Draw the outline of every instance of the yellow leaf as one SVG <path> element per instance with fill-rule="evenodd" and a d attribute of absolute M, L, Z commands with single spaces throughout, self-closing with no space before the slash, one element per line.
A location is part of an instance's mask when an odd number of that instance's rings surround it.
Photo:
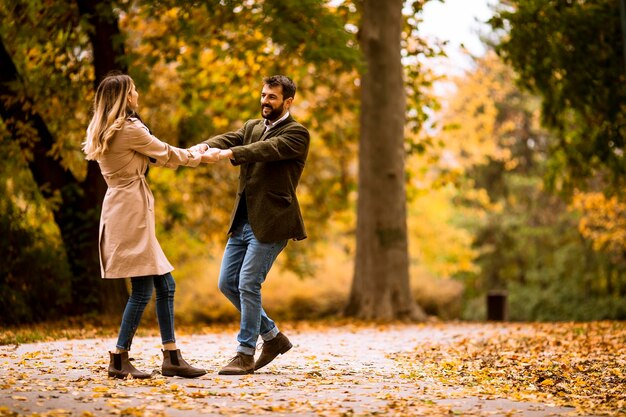
<path fill-rule="evenodd" d="M 555 381 L 549 378 L 544 380 L 539 384 L 542 386 L 553 386 Z"/>

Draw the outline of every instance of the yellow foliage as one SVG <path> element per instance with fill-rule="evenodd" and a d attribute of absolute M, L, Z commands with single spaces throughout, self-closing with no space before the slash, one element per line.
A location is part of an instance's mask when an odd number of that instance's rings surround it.
<path fill-rule="evenodd" d="M 416 264 L 428 272 L 430 276 L 440 278 L 449 278 L 460 272 L 470 272 L 476 269 L 473 260 L 477 254 L 471 247 L 472 236 L 469 231 L 463 229 L 453 224 L 454 217 L 460 214 L 451 202 L 456 192 L 452 187 L 431 190 L 428 194 L 419 197 L 410 203 L 408 221 L 408 225 L 410 237 L 410 252 L 412 264 Z"/>
<path fill-rule="evenodd" d="M 626 248 L 626 203 L 615 196 L 608 198 L 603 193 L 597 192 L 583 192 L 577 191 L 574 195 L 572 207 L 581 212 L 581 217 L 579 223 L 579 230 L 582 235 L 593 242 L 594 249 L 598 251 L 604 251 L 618 258 L 623 258 L 624 249 Z"/>
<path fill-rule="evenodd" d="M 452 155 L 453 166 L 467 167 L 486 162 L 488 158 L 505 162 L 508 169 L 513 169 L 517 164 L 506 145 L 508 144 L 507 138 L 514 138 L 521 125 L 510 115 L 503 115 L 510 118 L 502 120 L 502 115 L 498 107 L 498 103 L 506 102 L 514 90 L 514 74 L 493 52 L 489 52 L 480 62 L 475 71 L 466 74 L 454 80 L 456 92 L 447 98 L 442 117 L 443 130 L 437 136 L 445 145 L 445 150 Z M 539 122 L 538 109 L 535 113 L 537 126 Z"/>

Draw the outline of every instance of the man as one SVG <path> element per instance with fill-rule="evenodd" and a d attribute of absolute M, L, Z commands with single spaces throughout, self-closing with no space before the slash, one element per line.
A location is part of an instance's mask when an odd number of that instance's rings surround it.
<path fill-rule="evenodd" d="M 280 354 L 287 352 L 292 346 L 289 340 L 266 314 L 261 303 L 261 286 L 278 254 L 284 249 L 289 239 L 300 240 L 307 237 L 296 194 L 296 189 L 304 167 L 309 147 L 309 131 L 293 119 L 289 111 L 295 97 L 296 87 L 292 80 L 282 74 L 264 78 L 261 96 L 261 119 L 248 120 L 239 130 L 216 136 L 196 146 L 222 149 L 219 157 L 230 159 L 232 164 L 240 167 L 239 185 L 229 228 L 229 238 L 224 252 L 219 279 L 219 288 L 241 313 L 240 330 L 237 339 L 239 343 L 236 356 L 218 372 L 223 375 L 238 375 L 251 373 L 268 364 Z M 255 363 L 254 354 L 259 334 L 264 342 L 261 354 Z"/>

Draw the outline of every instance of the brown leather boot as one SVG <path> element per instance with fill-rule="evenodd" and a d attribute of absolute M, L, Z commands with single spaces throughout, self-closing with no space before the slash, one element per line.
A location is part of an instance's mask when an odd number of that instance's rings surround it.
<path fill-rule="evenodd" d="M 151 374 L 143 372 L 137 369 L 130 363 L 129 359 L 128 352 L 117 353 L 109 352 L 110 356 L 110 364 L 108 370 L 108 376 L 122 379 L 127 377 L 130 374 L 132 378 L 141 379 L 146 379 L 151 377 Z"/>
<path fill-rule="evenodd" d="M 217 374 L 224 375 L 239 375 L 250 374 L 254 373 L 254 355 L 247 355 L 237 351 L 237 355 L 231 360 L 229 364 L 222 368 Z"/>
<path fill-rule="evenodd" d="M 179 349 L 175 350 L 162 350 L 164 358 L 162 366 L 162 374 L 165 376 L 177 376 L 187 378 L 195 378 L 206 374 L 206 370 L 198 368 L 194 368 L 185 361 L 182 356 Z"/>
<path fill-rule="evenodd" d="M 283 354 L 290 350 L 293 346 L 287 337 L 280 331 L 275 338 L 270 340 L 263 343 L 262 351 L 260 355 L 258 360 L 256 361 L 254 369 L 257 370 L 268 364 L 273 360 L 280 354 Z"/>

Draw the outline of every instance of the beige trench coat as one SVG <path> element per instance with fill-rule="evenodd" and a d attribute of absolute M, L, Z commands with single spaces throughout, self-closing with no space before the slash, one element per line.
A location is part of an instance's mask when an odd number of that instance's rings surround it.
<path fill-rule="evenodd" d="M 129 118 L 125 125 L 109 142 L 109 147 L 99 161 L 100 169 L 108 187 L 103 203 L 99 231 L 99 242 L 101 273 L 103 278 L 122 278 L 164 274 L 174 269 L 166 257 L 157 240 L 155 230 L 154 198 L 144 175 L 149 164 L 174 168 L 182 165 L 196 167 L 202 159 L 199 155 L 194 156 L 186 150 L 170 146 L 151 135 L 143 123 L 135 118 Z"/>

